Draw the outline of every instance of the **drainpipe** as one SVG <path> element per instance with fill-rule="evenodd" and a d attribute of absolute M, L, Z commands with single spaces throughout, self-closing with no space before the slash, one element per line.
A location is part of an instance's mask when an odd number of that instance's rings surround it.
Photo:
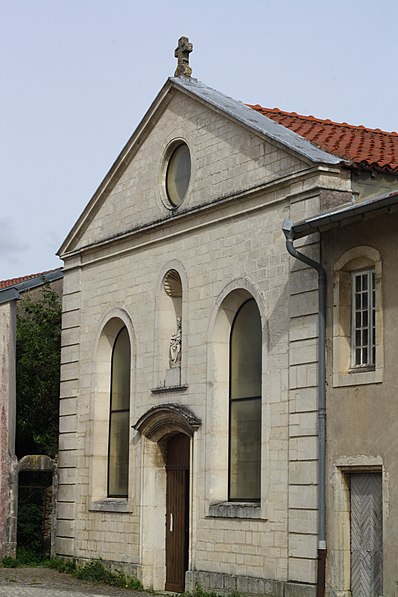
<path fill-rule="evenodd" d="M 318 510 L 319 514 L 318 535 L 317 597 L 324 597 L 325 591 L 326 547 L 326 509 L 325 486 L 326 444 L 326 382 L 325 349 L 326 295 L 326 273 L 321 264 L 296 250 L 293 244 L 294 238 L 293 223 L 286 218 L 281 226 L 286 238 L 286 248 L 290 255 L 314 269 L 318 272 L 318 390 L 317 394 L 318 402 L 318 477 L 319 481 L 318 494 Z"/>

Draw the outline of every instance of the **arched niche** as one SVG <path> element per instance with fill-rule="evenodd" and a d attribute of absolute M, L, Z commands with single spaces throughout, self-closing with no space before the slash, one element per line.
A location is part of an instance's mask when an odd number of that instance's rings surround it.
<path fill-rule="evenodd" d="M 186 319 L 184 309 L 186 280 L 185 282 L 185 273 L 179 264 L 173 262 L 162 272 L 158 286 L 156 307 L 154 366 L 154 388 L 181 386 L 182 382 L 186 350 L 185 340 L 186 336 Z"/>

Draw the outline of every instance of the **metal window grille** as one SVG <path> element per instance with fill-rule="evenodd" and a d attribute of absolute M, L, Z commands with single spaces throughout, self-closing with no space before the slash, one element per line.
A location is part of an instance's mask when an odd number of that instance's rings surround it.
<path fill-rule="evenodd" d="M 374 270 L 366 270 L 359 272 L 353 272 L 351 275 L 352 297 L 352 319 L 351 342 L 351 365 L 353 368 L 364 367 L 372 367 L 375 363 L 375 274 Z"/>

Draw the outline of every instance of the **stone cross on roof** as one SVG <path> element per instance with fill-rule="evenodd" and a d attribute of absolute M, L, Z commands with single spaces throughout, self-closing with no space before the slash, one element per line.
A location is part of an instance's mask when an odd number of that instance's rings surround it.
<path fill-rule="evenodd" d="M 183 76 L 188 78 L 192 75 L 192 70 L 189 64 L 189 55 L 193 49 L 193 44 L 189 42 L 189 38 L 182 36 L 178 41 L 178 45 L 175 51 L 175 56 L 178 61 L 177 68 L 175 72 L 175 77 Z"/>

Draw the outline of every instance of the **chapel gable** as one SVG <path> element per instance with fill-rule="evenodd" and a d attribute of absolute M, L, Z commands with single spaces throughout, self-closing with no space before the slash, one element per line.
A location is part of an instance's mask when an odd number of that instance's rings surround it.
<path fill-rule="evenodd" d="M 286 130 L 279 139 L 273 128 L 284 129 L 246 106 L 214 91 L 195 80 L 177 77 L 169 80 L 112 167 L 69 236 L 61 251 L 81 249 L 127 235 L 140 233 L 159 225 L 167 224 L 168 220 L 233 200 L 244 201 L 247 195 L 269 191 L 274 183 L 308 170 L 312 164 L 308 156 L 298 154 L 295 147 L 285 143 Z M 269 134 L 260 128 L 264 125 L 273 127 Z"/>

